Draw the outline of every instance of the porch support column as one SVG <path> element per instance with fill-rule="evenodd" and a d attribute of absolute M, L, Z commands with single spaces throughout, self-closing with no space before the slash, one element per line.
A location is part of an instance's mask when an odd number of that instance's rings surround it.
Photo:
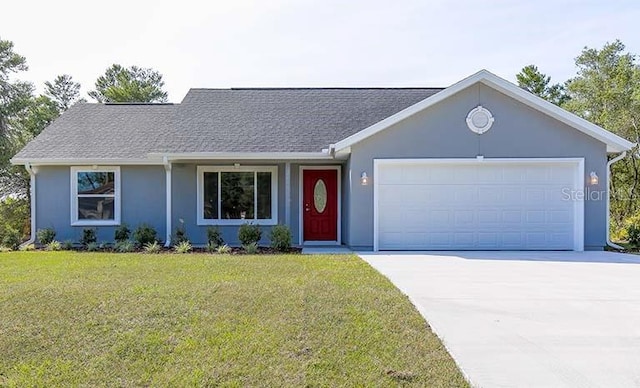
<path fill-rule="evenodd" d="M 288 161 L 285 164 L 285 225 L 291 227 L 291 165 Z"/>
<path fill-rule="evenodd" d="M 172 221 L 172 166 L 170 162 L 166 156 L 163 159 L 165 171 L 166 203 L 166 224 L 165 243 L 165 247 L 169 247 L 171 243 Z"/>
<path fill-rule="evenodd" d="M 31 231 L 29 239 L 20 246 L 24 246 L 35 243 L 36 239 L 36 168 L 32 167 L 30 163 L 26 163 L 25 168 L 29 174 L 30 178 L 30 190 L 29 194 L 30 198 L 30 227 Z"/>

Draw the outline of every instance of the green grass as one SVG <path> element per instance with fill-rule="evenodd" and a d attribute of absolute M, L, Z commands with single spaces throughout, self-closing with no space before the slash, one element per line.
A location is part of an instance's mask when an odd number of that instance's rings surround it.
<path fill-rule="evenodd" d="M 440 342 L 408 300 L 393 285 L 356 256 L 300 256 L 160 255 L 48 252 L 14 252 L 0 254 L 0 386 L 313 386 L 411 386 L 450 387 L 467 386 L 465 380 Z"/>

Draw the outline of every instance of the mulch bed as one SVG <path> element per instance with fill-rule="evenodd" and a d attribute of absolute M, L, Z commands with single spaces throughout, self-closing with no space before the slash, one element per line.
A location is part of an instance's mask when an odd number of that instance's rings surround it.
<path fill-rule="evenodd" d="M 258 251 L 254 254 L 262 255 L 289 254 L 299 254 L 302 252 L 302 248 L 298 247 L 292 247 L 287 250 L 282 251 L 269 247 L 258 247 Z M 193 247 L 189 254 L 219 254 L 216 252 L 209 252 L 205 247 Z M 226 254 L 237 255 L 246 255 L 248 254 L 242 247 L 230 247 L 230 252 Z M 112 245 L 104 248 L 100 248 L 90 252 L 119 253 L 125 253 L 123 252 L 117 252 Z M 162 247 L 161 252 L 162 254 L 173 253 L 178 254 L 173 247 Z M 74 247 L 69 251 L 84 252 L 88 252 L 86 248 L 82 247 Z M 127 253 L 145 253 L 144 249 L 135 249 L 135 250 Z M 42 246 L 43 247 L 37 247 L 36 250 L 46 251 L 46 247 Z"/>

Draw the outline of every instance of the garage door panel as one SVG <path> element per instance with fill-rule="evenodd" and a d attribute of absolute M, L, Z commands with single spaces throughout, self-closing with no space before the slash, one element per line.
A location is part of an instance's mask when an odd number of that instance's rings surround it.
<path fill-rule="evenodd" d="M 380 214 L 379 219 L 380 231 L 392 233 L 395 230 L 398 228 L 391 226 L 404 222 L 403 218 L 402 213 L 398 212 L 399 213 L 390 213 L 387 212 Z"/>
<path fill-rule="evenodd" d="M 546 211 L 544 210 L 528 210 L 525 215 L 527 223 L 534 225 L 537 224 L 541 224 L 544 226 L 546 223 Z"/>
<path fill-rule="evenodd" d="M 501 246 L 508 248 L 512 248 L 517 249 L 523 245 L 523 238 L 522 233 L 518 232 L 503 232 L 501 235 Z"/>
<path fill-rule="evenodd" d="M 566 201 L 562 194 L 563 189 L 575 187 L 577 163 L 490 163 L 470 164 L 414 163 L 406 164 L 380 165 L 377 173 L 378 243 L 380 249 L 574 249 L 575 210 L 574 202 Z"/>
<path fill-rule="evenodd" d="M 492 204 L 500 200 L 500 192 L 496 191 L 493 187 L 487 186 L 478 187 L 478 195 L 477 199 L 480 204 L 484 203 L 488 203 Z"/>
<path fill-rule="evenodd" d="M 543 188 L 527 188 L 525 192 L 525 197 L 526 201 L 530 202 L 532 201 L 539 202 L 537 203 L 544 201 L 546 196 L 546 190 Z"/>
<path fill-rule="evenodd" d="M 458 210 L 453 212 L 454 218 L 454 225 L 459 227 L 462 226 L 467 225 L 474 222 L 474 211 L 470 209 L 464 209 L 462 210 Z"/>
<path fill-rule="evenodd" d="M 551 167 L 549 172 L 550 176 L 550 180 L 554 182 L 564 182 L 567 176 L 570 176 L 575 173 L 575 166 L 568 164 L 562 165 L 556 164 L 552 169 Z"/>
<path fill-rule="evenodd" d="M 502 183 L 503 179 L 503 171 L 495 169 L 494 170 L 482 169 L 477 169 L 477 182 L 482 185 L 485 184 L 491 184 Z"/>
<path fill-rule="evenodd" d="M 477 188 L 473 187 L 464 186 L 460 186 L 453 191 L 454 194 L 453 201 L 460 202 L 466 202 L 477 201 L 478 196 L 478 192 Z"/>
<path fill-rule="evenodd" d="M 559 246 L 557 247 L 563 246 L 564 243 L 567 239 L 571 239 L 572 237 L 571 235 L 565 232 L 558 232 L 556 233 L 550 233 L 549 238 L 549 244 L 551 244 L 551 246 Z"/>
<path fill-rule="evenodd" d="M 388 203 L 401 202 L 402 199 L 397 190 L 397 186 L 391 185 L 380 185 L 378 190 L 379 200 L 380 204 Z"/>
<path fill-rule="evenodd" d="M 403 202 L 408 203 L 426 203 L 430 201 L 431 196 L 431 192 L 430 187 L 426 187 L 421 185 L 417 185 L 413 186 L 408 185 L 403 187 L 403 192 L 400 196 Z"/>
<path fill-rule="evenodd" d="M 435 170 L 432 170 L 427 173 L 429 177 L 430 178 L 428 183 L 431 184 L 438 184 L 436 185 L 446 184 L 451 182 L 451 178 L 448 172 L 446 171 L 434 169 Z"/>
<path fill-rule="evenodd" d="M 449 185 L 443 185 L 442 189 L 435 186 L 431 193 L 430 198 L 433 203 L 439 205 L 445 205 L 452 201 L 452 198 L 450 194 L 451 191 L 454 190 L 454 187 Z"/>
<path fill-rule="evenodd" d="M 428 218 L 431 222 L 429 223 L 432 225 L 438 225 L 436 224 L 444 225 L 448 225 L 450 221 L 450 212 L 446 210 L 431 210 L 428 214 Z"/>
<path fill-rule="evenodd" d="M 567 186 L 558 186 L 551 188 L 547 189 L 546 194 L 546 199 L 552 205 L 558 206 L 564 202 L 569 202 L 566 197 L 563 193 L 567 188 Z"/>
<path fill-rule="evenodd" d="M 528 232 L 527 234 L 526 232 L 527 245 L 532 246 L 544 246 L 547 242 L 547 233 L 543 232 Z"/>
<path fill-rule="evenodd" d="M 452 242 L 451 241 L 451 235 L 449 232 L 435 231 L 436 232 L 429 233 L 428 236 L 428 242 L 433 246 L 450 246 Z"/>
<path fill-rule="evenodd" d="M 387 232 L 385 233 L 381 233 L 379 242 L 381 246 L 387 247 L 387 249 L 394 249 L 399 248 L 408 243 L 403 239 L 403 234 L 395 232 Z"/>
<path fill-rule="evenodd" d="M 489 210 L 478 210 L 477 215 L 478 213 L 478 222 L 483 225 L 490 225 L 499 223 L 501 220 L 501 218 L 498 210 L 491 209 Z"/>
<path fill-rule="evenodd" d="M 518 209 L 513 209 L 509 210 L 502 210 L 501 213 L 501 222 L 504 224 L 521 224 L 523 219 L 522 218 L 522 210 Z"/>
<path fill-rule="evenodd" d="M 549 183 L 550 179 L 549 178 L 550 173 L 547 168 L 525 167 L 523 173 L 524 171 L 524 177 L 525 181 L 534 184 L 542 184 Z"/>
<path fill-rule="evenodd" d="M 548 213 L 549 219 L 549 223 L 556 224 L 564 224 L 572 222 L 573 216 L 572 212 L 571 212 L 564 210 L 557 210 L 553 211 L 549 211 Z"/>
<path fill-rule="evenodd" d="M 516 184 L 520 184 L 524 181 L 522 172 L 518 166 L 504 166 L 502 169 L 503 182 L 507 183 Z"/>
<path fill-rule="evenodd" d="M 498 242 L 500 237 L 497 232 L 478 232 L 478 246 L 485 248 L 494 248 L 499 246 Z"/>
<path fill-rule="evenodd" d="M 454 244 L 461 248 L 473 248 L 475 244 L 475 232 L 454 232 Z"/>
<path fill-rule="evenodd" d="M 407 185 L 423 184 L 427 184 L 430 180 L 429 173 L 425 173 L 419 166 L 409 166 L 403 169 L 400 175 L 402 178 L 402 182 Z"/>

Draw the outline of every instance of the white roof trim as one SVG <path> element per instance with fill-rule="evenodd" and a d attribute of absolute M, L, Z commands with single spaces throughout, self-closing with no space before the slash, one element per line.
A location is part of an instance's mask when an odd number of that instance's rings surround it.
<path fill-rule="evenodd" d="M 608 152 L 620 152 L 632 149 L 636 145 L 624 139 L 557 106 L 516 86 L 484 69 L 474 74 L 431 96 L 399 112 L 336 143 L 333 147 L 336 152 L 349 147 L 427 108 L 432 106 L 477 83 L 482 83 L 524 104 L 550 116 L 606 144 Z"/>
<path fill-rule="evenodd" d="M 115 165 L 162 165 L 164 164 L 162 159 L 143 159 L 111 158 L 106 158 L 102 159 L 98 158 L 37 158 L 33 159 L 25 158 L 14 158 L 9 161 L 14 165 L 24 165 L 29 164 L 35 166 L 51 166 L 62 165 L 66 166 L 73 165 L 98 165 L 102 166 Z"/>
<path fill-rule="evenodd" d="M 149 158 L 167 157 L 170 160 L 259 160 L 297 160 L 330 159 L 334 159 L 334 156 L 330 154 L 327 149 L 327 152 L 197 152 L 175 153 L 148 153 Z"/>
<path fill-rule="evenodd" d="M 134 158 L 130 159 L 122 158 L 101 159 L 97 158 L 41 158 L 37 159 L 19 158 L 14 158 L 9 161 L 14 165 L 23 165 L 30 164 L 34 166 L 81 165 L 164 165 L 168 162 L 179 160 L 314 160 L 343 159 L 347 157 L 347 154 L 334 156 L 330 154 L 327 149 L 327 152 L 215 152 L 171 153 L 149 153 L 145 159 Z"/>

